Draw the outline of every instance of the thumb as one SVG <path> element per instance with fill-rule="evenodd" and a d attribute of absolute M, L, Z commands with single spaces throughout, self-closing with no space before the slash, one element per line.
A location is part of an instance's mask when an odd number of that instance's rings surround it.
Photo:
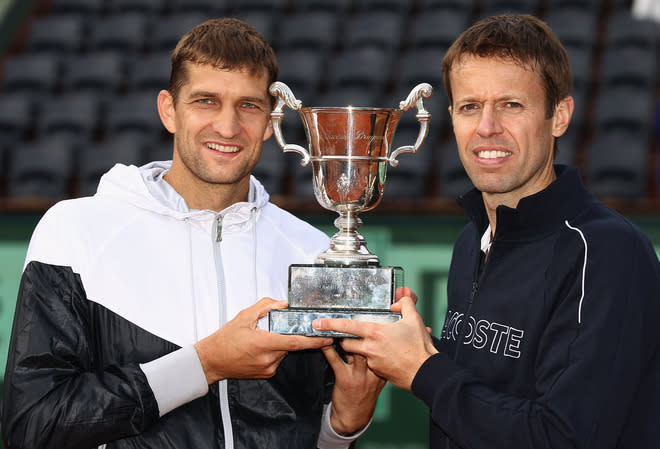
<path fill-rule="evenodd" d="M 403 318 L 414 315 L 418 314 L 414 300 L 410 296 L 405 296 L 396 303 L 399 304 L 401 313 Z"/>
<path fill-rule="evenodd" d="M 271 298 L 264 297 L 252 306 L 245 310 L 250 310 L 258 319 L 262 318 L 266 316 L 270 310 L 275 309 L 279 309 L 286 308 L 288 304 L 286 301 L 277 301 Z"/>

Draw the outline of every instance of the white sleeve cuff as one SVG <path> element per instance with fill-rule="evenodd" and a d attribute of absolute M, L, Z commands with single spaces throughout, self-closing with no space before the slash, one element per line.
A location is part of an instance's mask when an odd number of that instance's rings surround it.
<path fill-rule="evenodd" d="M 161 417 L 177 407 L 203 396 L 208 392 L 208 384 L 196 350 L 193 346 L 187 346 L 147 363 L 139 365 L 144 373 L 156 399 Z"/>
<path fill-rule="evenodd" d="M 342 436 L 336 433 L 332 427 L 330 422 L 331 412 L 331 403 L 324 405 L 324 407 L 320 432 L 317 444 L 318 449 L 348 449 L 351 443 L 354 441 L 366 431 L 371 423 L 373 418 L 369 422 L 363 429 L 349 436 Z"/>

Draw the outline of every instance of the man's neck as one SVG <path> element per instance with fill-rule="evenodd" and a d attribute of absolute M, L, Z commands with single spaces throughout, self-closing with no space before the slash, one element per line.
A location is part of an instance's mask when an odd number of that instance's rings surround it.
<path fill-rule="evenodd" d="M 211 184 L 200 181 L 198 182 L 181 182 L 169 172 L 164 175 L 164 180 L 170 184 L 184 199 L 189 209 L 202 210 L 211 210 L 219 212 L 236 203 L 241 202 L 248 201 L 249 191 L 249 177 L 239 183 L 235 184 Z"/>

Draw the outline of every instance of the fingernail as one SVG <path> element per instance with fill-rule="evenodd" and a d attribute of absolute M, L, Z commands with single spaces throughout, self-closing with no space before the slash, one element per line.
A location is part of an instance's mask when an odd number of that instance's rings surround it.
<path fill-rule="evenodd" d="M 320 319 L 315 319 L 312 323 L 312 327 L 316 329 L 320 329 L 322 327 L 321 325 L 322 323 Z"/>

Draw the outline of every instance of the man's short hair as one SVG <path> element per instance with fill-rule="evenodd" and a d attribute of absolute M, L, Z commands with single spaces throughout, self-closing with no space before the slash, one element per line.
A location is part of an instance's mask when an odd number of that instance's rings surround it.
<path fill-rule="evenodd" d="M 546 96 L 546 115 L 548 119 L 553 116 L 555 108 L 561 100 L 570 95 L 572 87 L 572 74 L 568 54 L 559 39 L 546 23 L 534 16 L 523 14 L 503 14 L 482 19 L 463 32 L 451 46 L 444 57 L 442 68 L 445 88 L 451 105 L 453 100 L 449 73 L 454 66 L 460 63 L 462 57 L 469 55 L 480 57 L 494 57 L 512 60 L 539 73 L 541 77 Z"/>
<path fill-rule="evenodd" d="M 168 90 L 176 101 L 181 88 L 187 81 L 187 64 L 207 64 L 223 70 L 245 70 L 252 75 L 259 76 L 265 73 L 268 81 L 268 85 L 277 80 L 278 68 L 275 54 L 271 46 L 259 32 L 252 26 L 240 20 L 233 18 L 220 18 L 208 20 L 194 27 L 181 38 L 174 50 L 171 58 L 172 66 Z"/>

